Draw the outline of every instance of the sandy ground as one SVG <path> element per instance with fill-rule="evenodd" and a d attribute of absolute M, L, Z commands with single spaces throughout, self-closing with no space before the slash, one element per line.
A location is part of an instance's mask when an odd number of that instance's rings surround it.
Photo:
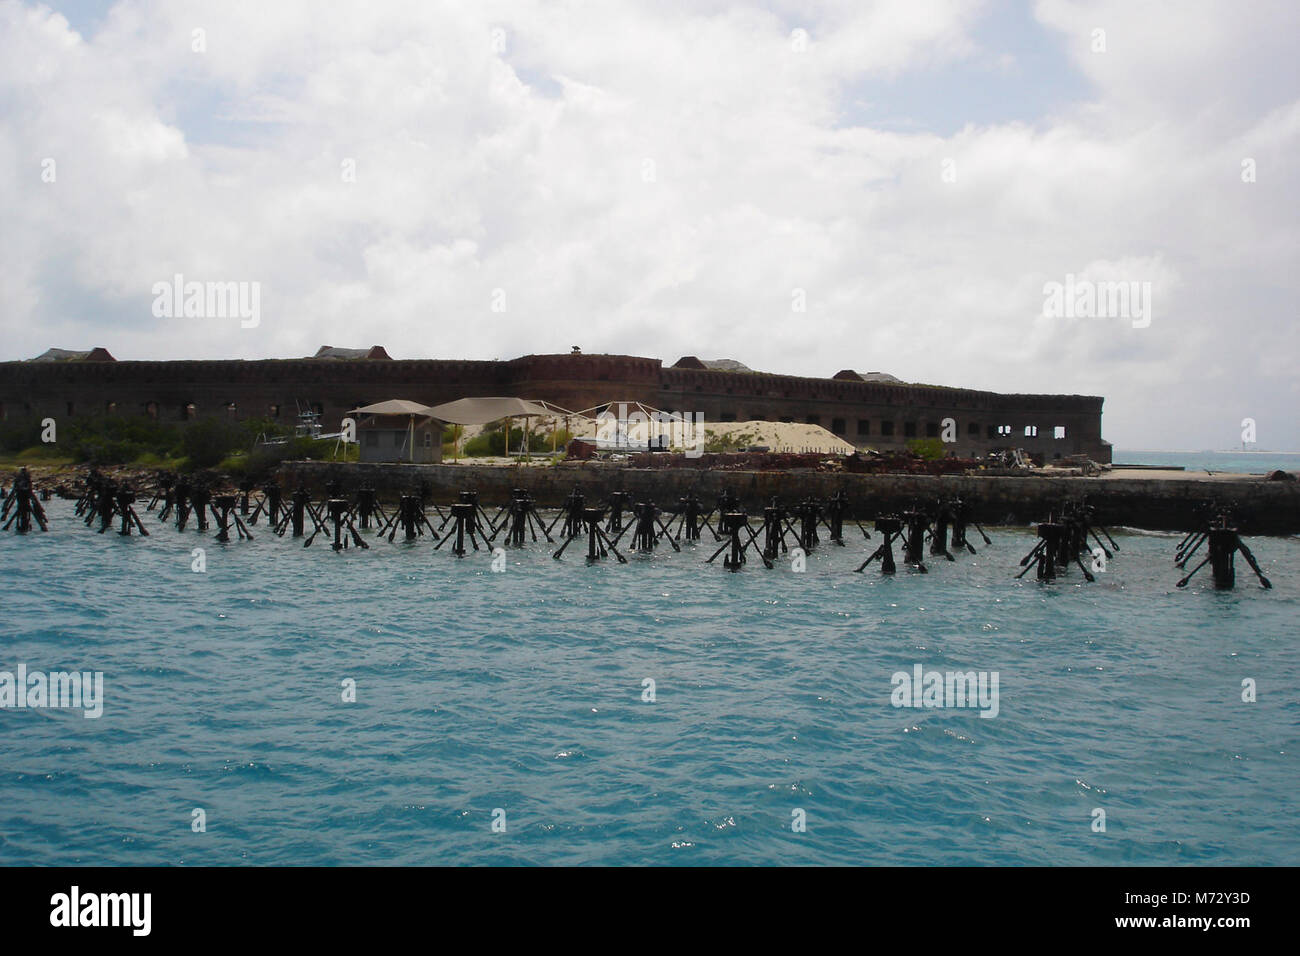
<path fill-rule="evenodd" d="M 704 422 L 706 437 L 745 436 L 743 448 L 754 445 L 766 446 L 773 452 L 805 452 L 851 454 L 856 447 L 818 425 L 764 421 L 745 421 L 741 422 Z M 593 440 L 596 433 L 595 423 L 586 423 L 571 418 L 569 423 L 575 438 Z M 464 440 L 467 441 L 482 431 L 483 426 L 466 426 Z M 551 421 L 540 418 L 532 427 L 544 433 L 550 429 Z M 501 463 L 501 459 L 461 459 L 468 463 L 484 464 Z M 562 428 L 564 424 L 561 419 L 558 424 Z M 633 438 L 639 437 L 635 432 Z"/>
<path fill-rule="evenodd" d="M 1194 480 L 1203 481 L 1254 480 L 1263 481 L 1265 476 L 1216 471 L 1209 472 L 1203 470 L 1145 469 L 1112 469 L 1098 476 L 1103 480 L 1126 479 L 1155 480 Z"/>
<path fill-rule="evenodd" d="M 508 467 L 512 466 L 531 467 L 549 467 L 551 462 L 550 454 L 534 453 L 529 461 L 520 456 L 512 455 L 509 459 L 502 457 L 463 457 L 456 459 L 446 456 L 440 464 L 453 464 Z"/>
<path fill-rule="evenodd" d="M 818 425 L 764 421 L 727 422 L 705 423 L 705 434 L 719 437 L 750 436 L 745 442 L 746 447 L 750 445 L 768 446 L 771 452 L 807 452 L 851 454 L 856 446 Z"/>
<path fill-rule="evenodd" d="M 849 454 L 855 451 L 855 446 L 820 426 L 801 423 L 789 423 L 766 421 L 710 422 L 705 421 L 704 428 L 706 439 L 719 438 L 734 438 L 743 443 L 740 447 L 767 446 L 771 452 L 807 452 Z M 575 437 L 583 438 L 582 430 L 575 428 Z M 589 436 L 594 436 L 596 430 L 592 427 L 586 430 Z"/>

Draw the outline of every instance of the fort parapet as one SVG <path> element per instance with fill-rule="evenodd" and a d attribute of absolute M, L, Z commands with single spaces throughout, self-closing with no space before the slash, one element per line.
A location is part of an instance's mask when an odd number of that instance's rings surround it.
<path fill-rule="evenodd" d="M 458 464 L 372 464 L 286 461 L 277 476 L 285 489 L 304 485 L 319 491 L 335 478 L 351 488 L 364 483 L 390 498 L 426 484 L 436 501 L 452 501 L 459 490 L 473 489 L 494 506 L 509 500 L 513 488 L 526 488 L 541 507 L 559 507 L 576 485 L 593 501 L 605 502 L 613 491 L 627 491 L 638 500 L 650 499 L 671 508 L 683 494 L 696 494 L 710 507 L 724 489 L 735 493 L 753 513 L 775 496 L 788 503 L 810 496 L 825 499 L 842 490 L 862 515 L 904 510 L 912 504 L 959 496 L 967 503 L 970 516 L 981 523 L 1022 526 L 1044 519 L 1064 502 L 1086 498 L 1111 531 L 1124 527 L 1183 532 L 1203 525 L 1212 505 L 1232 501 L 1241 511 L 1243 534 L 1300 534 L 1300 482 L 1271 482 L 1256 478 L 1230 480 L 1133 478 L 937 476 L 884 474 L 870 475 L 805 471 L 712 471 L 639 469 L 610 463 L 525 468 Z"/>
<path fill-rule="evenodd" d="M 912 439 L 942 437 L 946 418 L 955 423 L 955 441 L 945 446 L 959 456 L 982 455 L 996 448 L 1018 447 L 1049 460 L 1081 454 L 1108 464 L 1111 449 L 1101 436 L 1102 397 L 1078 395 L 1012 394 L 884 381 L 865 381 L 849 371 L 829 379 L 705 368 L 698 360 L 684 359 L 667 368 L 660 359 L 621 355 L 583 354 L 530 355 L 506 361 L 418 360 L 312 358 L 287 360 L 114 361 L 98 348 L 83 359 L 0 363 L 0 419 L 21 416 L 146 415 L 160 421 L 184 422 L 215 414 L 233 419 L 267 418 L 293 424 L 300 410 L 313 410 L 328 429 L 338 425 L 349 409 L 398 397 L 432 405 L 461 398 L 511 395 L 548 402 L 577 411 L 634 401 L 660 410 L 703 414 L 706 423 L 752 420 L 816 423 L 859 447 L 902 450 Z"/>

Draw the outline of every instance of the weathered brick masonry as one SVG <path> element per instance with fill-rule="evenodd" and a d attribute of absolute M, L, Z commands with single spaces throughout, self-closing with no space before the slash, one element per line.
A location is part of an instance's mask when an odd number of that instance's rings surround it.
<path fill-rule="evenodd" d="M 912 438 L 939 437 L 945 417 L 956 422 L 957 440 L 949 446 L 959 456 L 982 454 L 993 448 L 1020 447 L 1051 460 L 1079 453 L 1109 463 L 1111 446 L 1101 439 L 1102 397 L 1075 395 L 1020 395 L 931 386 L 859 381 L 849 373 L 829 379 L 687 367 L 666 366 L 658 359 L 622 355 L 560 354 L 526 356 L 508 361 L 319 359 L 284 360 L 0 362 L 0 416 L 149 415 L 163 421 L 185 421 L 209 415 L 277 418 L 292 424 L 300 407 L 317 411 L 326 427 L 336 426 L 348 409 L 397 397 L 434 405 L 464 397 L 514 395 L 580 410 L 620 401 L 638 401 L 659 410 L 702 413 L 706 421 L 779 420 L 817 423 L 860 447 L 901 448 Z"/>
<path fill-rule="evenodd" d="M 1249 534 L 1300 534 L 1300 483 L 1247 479 L 1228 481 L 1185 479 L 1103 479 L 1076 477 L 1023 477 L 868 475 L 804 471 L 728 472 L 681 469 L 646 470 L 603 463 L 557 467 L 509 467 L 450 464 L 430 465 L 293 462 L 282 465 L 279 477 L 283 488 L 295 488 L 301 483 L 319 491 L 332 478 L 340 478 L 349 489 L 367 483 L 389 499 L 428 484 L 436 501 L 446 504 L 462 489 L 475 489 L 493 510 L 508 500 L 513 487 L 526 487 L 543 507 L 558 507 L 577 485 L 592 502 L 605 502 L 612 491 L 623 490 L 672 508 L 680 496 L 693 491 L 709 508 L 724 489 L 730 489 L 754 513 L 774 495 L 789 503 L 810 496 L 825 498 L 844 490 L 860 514 L 871 515 L 904 509 L 912 504 L 957 495 L 966 499 L 976 520 L 991 524 L 1023 524 L 1043 520 L 1064 502 L 1086 497 L 1104 524 L 1181 532 L 1203 525 L 1209 504 L 1231 501 L 1240 509 L 1242 531 Z"/>

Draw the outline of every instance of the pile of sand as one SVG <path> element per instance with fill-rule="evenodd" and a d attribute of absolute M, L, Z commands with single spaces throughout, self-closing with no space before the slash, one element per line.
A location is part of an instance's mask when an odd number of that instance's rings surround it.
<path fill-rule="evenodd" d="M 793 452 L 812 452 L 828 454 L 850 454 L 856 450 L 854 445 L 820 426 L 811 424 L 764 421 L 746 421 L 742 422 L 706 422 L 704 426 L 707 439 L 724 438 L 738 442 L 741 448 L 752 446 L 767 446 L 772 453 Z"/>
<path fill-rule="evenodd" d="M 812 452 L 824 454 L 850 454 L 856 450 L 852 444 L 818 425 L 767 421 L 704 422 L 706 443 L 718 439 L 730 439 L 742 449 L 751 446 L 767 446 L 772 453 L 791 452 Z M 590 440 L 596 433 L 595 423 L 575 417 L 569 420 L 569 426 L 578 438 L 586 437 Z M 554 426 L 563 430 L 565 423 L 562 418 L 552 421 L 544 418 L 532 419 L 533 430 L 546 434 Z M 484 430 L 485 425 L 465 426 L 463 438 L 466 442 Z M 512 422 L 512 427 L 520 427 L 523 421 Z"/>

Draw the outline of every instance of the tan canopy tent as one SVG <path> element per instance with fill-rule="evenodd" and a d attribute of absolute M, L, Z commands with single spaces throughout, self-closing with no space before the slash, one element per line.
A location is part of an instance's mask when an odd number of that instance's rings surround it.
<path fill-rule="evenodd" d="M 664 412 L 636 399 L 610 401 L 578 412 L 577 415 L 592 420 L 597 428 L 593 436 L 575 436 L 594 443 L 600 448 L 626 450 L 643 449 L 655 443 L 663 449 L 673 444 L 690 444 L 696 432 L 696 420 L 686 414 Z M 614 426 L 611 435 L 608 423 L 603 430 L 601 419 L 603 415 L 613 416 Z"/>
<path fill-rule="evenodd" d="M 430 419 L 440 431 L 441 422 L 429 407 L 413 401 L 395 399 L 352 409 L 348 414 L 353 415 L 370 416 L 369 421 L 374 422 L 384 418 L 398 418 L 405 416 L 408 420 L 405 446 L 407 458 L 414 462 L 416 455 L 416 419 Z M 440 442 L 438 447 L 434 451 L 440 450 Z"/>
<path fill-rule="evenodd" d="M 514 397 L 487 397 L 483 398 L 465 398 L 433 407 L 428 412 L 435 417 L 454 424 L 477 425 L 512 417 L 540 417 L 573 414 L 567 410 L 539 401 L 531 401 Z"/>
<path fill-rule="evenodd" d="M 461 399 L 429 408 L 428 413 L 439 420 L 460 425 L 480 425 L 504 419 L 520 417 L 525 419 L 523 431 L 523 451 L 526 458 L 529 452 L 527 437 L 529 429 L 529 420 L 533 417 L 563 417 L 567 419 L 576 414 L 568 410 L 541 400 L 534 401 L 513 397 L 483 397 Z M 506 454 L 509 455 L 509 428 L 506 429 Z"/>
<path fill-rule="evenodd" d="M 405 400 L 390 400 L 350 410 L 354 413 L 377 415 L 411 415 L 423 417 L 438 417 L 429 407 L 413 401 Z"/>

